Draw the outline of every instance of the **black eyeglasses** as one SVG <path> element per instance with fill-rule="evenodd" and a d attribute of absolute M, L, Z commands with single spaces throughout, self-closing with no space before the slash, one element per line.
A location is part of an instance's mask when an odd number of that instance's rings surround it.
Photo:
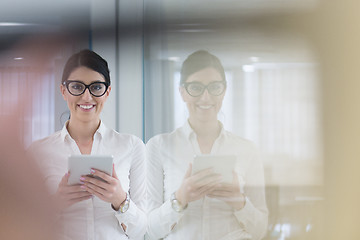
<path fill-rule="evenodd" d="M 225 91 L 226 87 L 226 81 L 214 81 L 216 82 L 212 82 L 207 85 L 205 85 L 199 82 L 186 82 L 181 85 L 184 86 L 188 94 L 194 97 L 196 97 L 201 96 L 204 92 L 206 88 L 210 94 L 214 96 L 218 96 L 222 94 Z"/>
<path fill-rule="evenodd" d="M 71 94 L 75 96 L 79 96 L 83 94 L 86 90 L 87 89 L 89 89 L 90 94 L 96 97 L 100 97 L 104 95 L 106 92 L 109 86 L 106 82 L 99 82 L 101 81 L 94 82 L 88 85 L 87 85 L 80 81 L 72 80 L 67 80 L 63 82 L 63 85 L 65 85 L 70 94 Z"/>

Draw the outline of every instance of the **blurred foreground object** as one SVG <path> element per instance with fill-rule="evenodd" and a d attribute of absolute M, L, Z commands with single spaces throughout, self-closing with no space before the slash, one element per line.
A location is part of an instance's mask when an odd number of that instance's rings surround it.
<path fill-rule="evenodd" d="M 46 71 L 46 68 L 65 45 L 64 36 L 54 35 L 50 36 L 44 36 L 28 37 L 21 39 L 10 49 L 5 52 L 1 52 L 0 59 L 1 88 L 0 117 L 0 151 L 1 155 L 0 160 L 0 239 L 10 239 L 15 240 L 19 239 L 42 240 L 56 239 L 57 234 L 55 226 L 55 215 L 57 207 L 50 197 L 44 184 L 41 179 L 41 175 L 34 161 L 26 153 L 23 141 L 24 135 L 31 130 L 24 123 L 29 115 L 26 115 L 32 107 L 31 95 L 38 94 L 36 91 L 42 82 L 39 81 Z M 19 53 L 20 56 L 27 56 L 26 67 L 32 70 L 34 74 L 27 76 L 26 75 L 29 85 L 25 84 L 21 80 L 25 77 L 15 70 L 14 74 L 19 74 L 19 85 L 15 84 L 9 76 L 5 72 L 12 69 L 13 59 L 9 56 L 13 53 Z"/>
<path fill-rule="evenodd" d="M 25 149 L 21 145 L 18 137 L 17 114 L 13 114 L 9 116 L 0 116 L 0 130 L 1 134 L 0 143 L 0 150 L 1 154 L 0 163 L 0 239 L 27 239 L 42 240 L 55 239 L 55 229 L 53 223 L 53 217 L 51 213 L 54 209 L 40 176 L 40 172 L 35 168 L 36 166 L 25 153 Z"/>

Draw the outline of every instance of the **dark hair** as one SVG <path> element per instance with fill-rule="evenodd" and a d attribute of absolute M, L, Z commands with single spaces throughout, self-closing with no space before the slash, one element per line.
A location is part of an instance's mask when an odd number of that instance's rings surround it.
<path fill-rule="evenodd" d="M 103 75 L 106 83 L 110 86 L 110 72 L 109 70 L 107 61 L 100 56 L 96 53 L 90 50 L 86 49 L 85 49 L 71 56 L 66 63 L 63 72 L 62 79 L 62 83 L 67 80 L 69 76 L 73 70 L 79 67 L 86 67 L 99 73 Z"/>
<path fill-rule="evenodd" d="M 215 56 L 204 50 L 200 50 L 195 52 L 188 56 L 186 60 L 183 63 L 181 70 L 181 76 L 180 85 L 185 83 L 188 77 L 192 74 L 206 68 L 213 68 L 218 71 L 224 81 L 226 81 L 225 76 L 225 72 L 223 67 L 219 59 Z"/>

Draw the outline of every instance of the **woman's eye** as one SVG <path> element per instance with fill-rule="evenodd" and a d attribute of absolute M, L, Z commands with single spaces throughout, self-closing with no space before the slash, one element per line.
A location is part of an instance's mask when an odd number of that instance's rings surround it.
<path fill-rule="evenodd" d="M 81 84 L 72 84 L 71 87 L 72 89 L 77 90 L 83 90 L 84 86 Z"/>
<path fill-rule="evenodd" d="M 193 91 L 202 91 L 203 87 L 201 85 L 195 84 L 197 85 L 193 84 L 195 85 L 190 85 L 190 89 Z"/>
<path fill-rule="evenodd" d="M 96 84 L 91 86 L 91 90 L 95 91 L 99 91 L 102 90 L 103 86 L 102 84 Z"/>
<path fill-rule="evenodd" d="M 215 84 L 210 84 L 209 87 L 210 89 L 215 90 L 222 91 L 224 88 L 225 87 L 224 84 L 220 83 L 213 83 Z"/>
<path fill-rule="evenodd" d="M 221 89 L 221 85 L 219 84 L 212 84 L 214 85 L 210 85 L 209 88 L 209 89 L 213 90 L 217 90 Z"/>

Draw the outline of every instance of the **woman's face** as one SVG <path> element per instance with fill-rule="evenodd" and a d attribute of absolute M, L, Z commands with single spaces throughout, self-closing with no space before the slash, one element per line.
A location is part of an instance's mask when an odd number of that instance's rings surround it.
<path fill-rule="evenodd" d="M 86 89 L 84 93 L 79 96 L 75 96 L 69 93 L 65 85 L 61 85 L 61 92 L 65 101 L 66 101 L 71 114 L 71 118 L 83 122 L 98 121 L 100 117 L 99 116 L 108 97 L 111 90 L 110 85 L 109 87 L 104 95 L 100 97 L 95 97 L 89 93 L 89 89 Z M 72 71 L 67 80 L 73 80 L 80 81 L 87 85 L 97 81 L 105 82 L 103 75 L 86 67 L 78 67 Z"/>
<path fill-rule="evenodd" d="M 203 93 L 203 94 L 197 97 L 191 96 L 186 90 L 184 86 L 180 87 L 180 92 L 183 100 L 187 105 L 189 113 L 189 119 L 192 121 L 197 121 L 204 122 L 213 120 L 217 120 L 217 115 L 222 105 L 222 102 L 225 94 L 225 90 L 221 95 L 216 96 L 209 94 L 207 88 Z M 219 72 L 213 68 L 206 68 L 194 73 L 187 78 L 186 83 L 194 82 L 198 82 L 204 85 L 207 85 L 213 82 L 224 81 L 221 76 Z"/>

